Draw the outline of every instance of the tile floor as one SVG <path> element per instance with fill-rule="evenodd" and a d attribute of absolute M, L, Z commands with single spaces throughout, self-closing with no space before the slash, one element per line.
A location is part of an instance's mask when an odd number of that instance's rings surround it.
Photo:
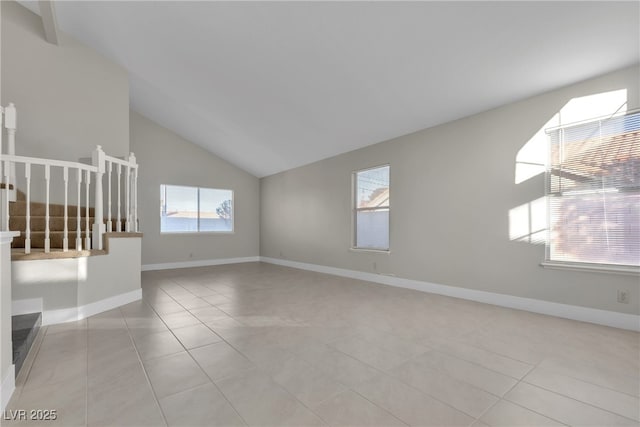
<path fill-rule="evenodd" d="M 33 424 L 52 426 L 160 425 L 385 426 L 508 426 L 579 425 L 605 426 L 640 425 L 640 335 L 636 333 L 359 281 L 265 264 L 253 263 L 223 266 L 143 273 L 143 300 L 81 321 L 44 328 L 7 409 L 56 409 L 58 420 Z M 2 426 L 24 424 L 3 420 Z"/>

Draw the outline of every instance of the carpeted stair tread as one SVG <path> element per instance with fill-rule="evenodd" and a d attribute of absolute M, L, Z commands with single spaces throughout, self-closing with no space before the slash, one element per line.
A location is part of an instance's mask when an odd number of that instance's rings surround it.
<path fill-rule="evenodd" d="M 54 231 L 50 233 L 50 248 L 63 248 L 64 231 Z M 45 232 L 40 231 L 31 233 L 31 248 L 44 248 Z M 25 248 L 25 233 L 21 231 L 21 235 L 13 238 L 11 248 Z M 76 231 L 71 232 L 71 230 L 68 234 L 68 241 L 69 247 L 75 247 Z M 81 232 L 81 236 L 84 240 L 86 236 L 85 231 Z M 88 236 L 92 236 L 90 232 Z"/>
<path fill-rule="evenodd" d="M 17 249 L 25 247 L 26 214 L 27 206 L 24 193 L 17 190 L 17 201 L 9 204 L 10 215 L 9 220 L 9 229 L 13 231 L 20 231 L 21 235 L 13 239 L 11 247 Z M 46 204 L 41 202 L 30 202 L 30 209 L 31 248 L 44 248 L 44 241 L 46 222 Z M 64 228 L 64 205 L 58 204 L 49 204 L 50 249 L 59 249 L 63 248 Z M 67 214 L 68 244 L 70 248 L 75 247 L 78 207 L 74 205 L 67 205 Z M 87 220 L 87 207 L 80 206 L 80 226 L 83 243 L 86 236 Z M 91 236 L 94 222 L 95 208 L 88 208 L 89 216 L 89 236 Z M 121 217 L 121 230 L 116 229 L 117 219 L 112 217 L 112 230 L 106 231 L 126 231 L 126 221 Z M 103 218 L 103 223 L 107 224 L 107 218 Z"/>
<path fill-rule="evenodd" d="M 9 230 L 15 230 L 22 231 L 26 230 L 26 216 L 16 216 L 9 219 Z M 31 216 L 30 221 L 30 227 L 32 231 L 44 231 L 46 224 L 46 216 Z M 49 229 L 53 231 L 64 231 L 64 217 L 53 216 L 49 220 Z M 77 217 L 69 217 L 67 220 L 67 227 L 69 231 L 77 229 Z M 81 218 L 81 230 L 85 230 L 86 226 L 86 219 L 83 215 Z M 117 231 L 116 227 L 117 221 L 112 218 L 112 223 L 113 231 Z M 94 218 L 89 216 L 89 226 L 92 227 L 94 223 Z M 121 221 L 122 227 L 121 231 L 125 230 L 124 225 L 127 221 Z M 102 223 L 106 224 L 108 220 L 104 219 Z"/>
<path fill-rule="evenodd" d="M 10 230 L 18 230 L 22 231 L 26 230 L 26 216 L 15 216 L 9 218 L 9 226 Z M 30 221 L 30 227 L 32 231 L 44 231 L 46 226 L 46 217 L 42 216 L 31 216 Z M 50 217 L 49 222 L 49 230 L 64 231 L 64 217 L 55 217 Z M 70 217 L 67 221 L 67 227 L 69 231 L 77 229 L 77 217 Z M 86 217 L 81 217 L 81 229 L 84 230 L 86 226 Z M 90 228 L 94 222 L 94 218 L 90 217 L 89 220 Z"/>
<path fill-rule="evenodd" d="M 26 201 L 17 201 L 9 204 L 10 217 L 13 216 L 26 216 L 26 208 L 27 204 Z M 30 211 L 30 216 L 46 216 L 46 203 L 31 202 Z M 49 204 L 49 216 L 57 216 L 64 217 L 64 205 L 54 204 Z M 70 217 L 77 217 L 78 207 L 70 204 L 67 208 L 67 215 Z M 80 210 L 81 216 L 86 216 L 86 207 L 81 207 Z M 94 216 L 95 210 L 94 208 L 89 208 L 89 216 Z"/>

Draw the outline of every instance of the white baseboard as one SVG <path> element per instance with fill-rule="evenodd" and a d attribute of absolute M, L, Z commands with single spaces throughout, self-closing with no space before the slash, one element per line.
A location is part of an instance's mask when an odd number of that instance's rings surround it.
<path fill-rule="evenodd" d="M 121 294 L 81 306 L 69 308 L 53 310 L 45 310 L 42 314 L 42 326 L 81 320 L 90 316 L 104 312 L 141 299 L 142 297 L 142 289 L 136 289 L 136 290 Z"/>
<path fill-rule="evenodd" d="M 155 264 L 150 264 L 142 265 L 142 271 L 164 270 L 169 269 L 175 269 L 196 267 L 211 266 L 227 264 L 231 264 L 253 262 L 260 262 L 260 256 L 255 256 L 253 257 L 248 257 L 228 258 L 204 260 L 178 262 Z"/>
<path fill-rule="evenodd" d="M 39 313 L 43 311 L 43 298 L 35 298 L 31 299 L 12 300 L 12 315 L 19 315 L 33 313 Z"/>
<path fill-rule="evenodd" d="M 640 331 L 640 316 L 598 309 L 552 302 L 470 289 L 396 277 L 319 265 L 266 257 L 259 257 L 262 262 L 357 279 L 398 287 L 411 289 L 505 307 L 570 319 L 635 331 Z"/>
<path fill-rule="evenodd" d="M 15 365 L 11 364 L 0 385 L 0 411 L 4 411 L 7 406 L 12 395 L 15 389 Z"/>

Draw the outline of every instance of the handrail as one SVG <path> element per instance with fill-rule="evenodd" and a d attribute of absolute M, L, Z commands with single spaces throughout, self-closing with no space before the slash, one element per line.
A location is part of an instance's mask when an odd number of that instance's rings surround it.
<path fill-rule="evenodd" d="M 95 166 L 82 163 L 49 159 L 38 158 L 4 154 L 0 154 L 0 161 L 8 161 L 16 163 L 25 163 L 46 166 L 63 167 L 79 169 L 85 170 L 91 172 L 97 172 L 98 168 Z"/>
<path fill-rule="evenodd" d="M 32 244 L 31 209 L 32 166 L 44 166 L 44 188 L 45 204 L 44 240 L 38 244 L 43 244 L 45 252 L 50 252 L 51 234 L 50 190 L 52 185 L 64 192 L 62 243 L 62 251 L 69 251 L 70 218 L 69 211 L 69 172 L 74 169 L 77 173 L 75 183 L 76 202 L 75 217 L 75 250 L 88 249 L 103 249 L 103 235 L 107 232 L 113 232 L 112 207 L 112 174 L 115 168 L 117 187 L 117 213 L 116 232 L 123 232 L 123 227 L 128 232 L 138 232 L 137 190 L 138 166 L 135 155 L 131 153 L 124 159 L 106 155 L 99 144 L 92 153 L 91 164 L 15 155 L 16 109 L 12 103 L 7 107 L 0 107 L 0 181 L 3 185 L 3 189 L 0 193 L 0 230 L 9 230 L 10 202 L 17 202 L 17 185 L 16 165 L 24 164 L 24 182 L 26 194 L 25 237 L 25 253 L 30 253 Z M 51 167 L 62 168 L 62 188 L 52 178 Z M 6 153 L 1 153 L 3 128 L 6 128 L 8 139 Z M 103 181 L 106 177 L 108 188 L 106 204 L 107 214 L 105 219 L 104 204 Z M 120 195 L 124 189 L 124 198 Z M 85 213 L 82 219 L 81 210 Z M 121 184 L 124 177 L 124 185 Z M 94 213 L 90 214 L 92 208 Z"/>
<path fill-rule="evenodd" d="M 105 161 L 107 161 L 115 164 L 119 164 L 123 166 L 128 166 L 132 168 L 138 168 L 138 164 L 130 162 L 130 161 L 107 155 L 105 155 Z"/>

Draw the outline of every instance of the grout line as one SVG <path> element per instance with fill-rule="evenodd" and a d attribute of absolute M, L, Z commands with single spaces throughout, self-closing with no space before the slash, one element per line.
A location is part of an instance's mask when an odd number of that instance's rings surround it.
<path fill-rule="evenodd" d="M 184 345 L 178 338 L 170 327 L 166 323 L 162 318 L 157 312 L 154 307 L 150 307 L 158 317 L 164 324 L 178 342 L 193 361 L 214 386 L 227 402 L 238 416 L 245 424 L 247 426 L 249 425 L 232 403 L 215 382 L 206 372 L 203 368 Z M 177 304 L 177 301 L 169 294 L 165 290 L 160 288 L 159 290 L 163 292 L 173 299 Z M 206 327 L 207 326 L 196 317 L 197 320 Z M 188 312 L 187 308 L 182 308 L 185 310 Z M 182 392 L 178 392 L 171 395 L 177 394 Z M 164 418 L 164 413 L 161 409 L 163 416 Z M 155 396 L 155 389 L 154 394 Z M 166 423 L 166 417 L 165 420 Z"/>
<path fill-rule="evenodd" d="M 129 339 L 135 351 L 140 365 L 147 382 L 147 384 L 153 396 L 158 410 L 163 419 L 166 426 L 168 426 L 168 422 L 159 402 L 159 400 L 154 389 L 152 385 L 144 364 L 142 360 L 134 339 L 128 324 L 126 317 L 122 312 L 121 308 L 118 309 L 125 323 L 127 330 L 127 334 L 129 335 Z M 140 301 L 149 306 L 151 306 L 143 300 Z M 154 313 L 158 314 L 154 310 Z M 153 307 L 150 308 L 153 310 Z"/>
<path fill-rule="evenodd" d="M 283 385 L 274 379 L 270 372 L 263 367 L 257 364 L 246 355 L 241 350 L 225 340 L 226 343 L 239 353 L 250 362 L 255 366 L 251 370 L 257 370 L 268 376 L 273 383 L 287 394 L 321 420 L 328 424 L 328 422 L 318 414 L 309 406 L 306 403 L 299 399 L 290 391 Z M 282 348 L 278 346 L 274 346 L 277 348 L 283 350 L 295 357 L 296 355 L 287 350 Z M 232 378 L 234 375 L 230 375 L 223 378 Z M 311 366 L 313 365 L 307 363 Z"/>
<path fill-rule="evenodd" d="M 557 371 L 553 369 L 540 366 L 536 366 L 534 369 L 540 369 L 549 371 L 554 373 L 554 374 L 567 377 L 577 381 L 583 382 L 609 391 L 621 394 L 636 399 L 636 400 L 640 398 L 640 396 L 632 395 L 626 392 L 615 389 L 581 378 L 571 375 L 569 375 L 563 372 Z M 539 387 L 544 388 L 535 384 L 527 382 L 526 379 L 527 376 L 532 373 L 533 369 L 532 368 L 523 378 L 523 381 L 528 384 L 534 385 Z M 553 391 L 558 394 L 563 394 L 556 391 Z"/>
<path fill-rule="evenodd" d="M 88 340 L 89 332 L 89 322 L 87 318 L 81 320 L 86 323 L 85 331 L 86 349 L 86 361 L 85 384 L 85 426 L 88 426 L 89 422 L 89 338 Z"/>
<path fill-rule="evenodd" d="M 328 347 L 358 362 L 363 364 L 372 369 L 378 371 L 377 376 L 381 374 L 390 377 L 411 389 L 427 396 L 451 408 L 456 411 L 466 415 L 473 419 L 475 419 L 474 415 L 469 414 L 462 410 L 453 406 L 449 403 L 434 395 L 418 388 L 406 382 L 402 379 L 393 375 L 388 372 L 383 371 L 340 350 L 329 346 L 325 344 Z M 343 383 L 336 379 L 336 381 L 343 385 L 349 390 L 351 390 L 357 393 L 352 386 Z M 416 356 L 402 363 L 400 366 L 412 360 L 418 356 Z M 360 382 L 359 384 L 361 384 L 371 380 L 371 379 Z M 445 375 L 450 376 L 446 372 Z M 457 381 L 454 377 L 450 377 Z M 380 406 L 374 403 L 373 405 Z M 468 384 L 471 386 L 476 387 L 470 384 Z M 316 364 L 312 365 L 316 367 Z M 483 391 L 482 389 L 478 389 Z"/>
<path fill-rule="evenodd" d="M 354 388 L 349 387 L 347 390 L 352 392 L 356 394 L 364 399 L 376 407 L 390 415 L 405 425 L 410 426 L 410 424 L 401 419 L 390 411 L 376 403 L 371 400 L 356 390 L 352 389 Z"/>
<path fill-rule="evenodd" d="M 432 398 L 447 406 L 476 420 L 476 417 L 456 407 L 436 396 L 424 390 L 418 388 L 398 377 L 393 375 L 389 372 L 383 371 L 340 350 L 332 347 L 335 350 L 347 356 L 376 370 L 381 373 L 394 379 L 408 387 Z M 453 377 L 446 372 L 442 371 L 443 374 L 455 381 L 460 382 L 497 398 L 500 399 L 500 397 L 465 381 L 459 380 Z M 412 357 L 398 366 L 398 367 L 416 359 L 418 357 L 427 353 L 423 353 Z M 429 367 L 435 370 L 435 368 L 430 365 Z M 370 380 L 368 380 L 361 382 L 363 383 Z M 346 385 L 349 389 L 350 386 Z"/>
<path fill-rule="evenodd" d="M 262 367 L 258 365 L 246 355 L 245 355 L 243 351 L 235 346 L 225 338 L 215 332 L 213 328 L 209 327 L 206 323 L 202 322 L 204 325 L 221 338 L 223 342 L 224 342 L 236 351 L 241 356 L 253 365 L 252 370 L 257 370 L 269 376 L 270 380 L 279 388 L 321 420 L 328 424 L 328 422 L 307 405 L 290 392 L 287 388 L 275 381 L 270 373 L 265 371 Z M 206 374 L 206 372 L 195 358 L 191 354 L 187 349 L 187 351 L 195 362 L 203 371 L 235 411 L 245 424 L 250 425 L 246 421 L 213 379 Z M 229 375 L 218 379 L 218 381 L 236 376 L 242 375 L 244 372 L 242 373 Z M 235 318 L 221 309 L 212 305 L 211 305 L 226 314 L 231 318 L 235 320 Z M 243 326 L 252 327 L 249 325 L 245 325 Z M 281 349 L 283 350 L 289 352 L 285 349 Z M 277 346 L 275 347 L 279 348 L 281 347 Z M 189 310 L 185 308 L 188 312 Z M 292 353 L 293 356 L 296 356 Z"/>
<path fill-rule="evenodd" d="M 608 409 L 597 406 L 588 402 L 585 402 L 576 398 L 569 396 L 547 388 L 534 384 L 523 382 L 530 386 L 538 388 L 554 394 L 574 401 L 594 408 L 626 419 L 637 423 L 639 420 L 634 420 L 626 416 L 612 411 Z M 511 403 L 516 403 L 515 401 Z M 550 418 L 549 416 L 546 417 Z"/>
<path fill-rule="evenodd" d="M 457 358 L 492 371 L 505 376 L 518 380 L 522 379 L 532 371 L 537 366 L 529 362 L 525 362 L 490 350 L 460 341 L 456 340 L 451 340 L 453 343 L 462 344 L 498 357 L 511 360 L 522 364 L 527 365 L 528 370 L 520 378 L 496 370 L 485 366 L 476 361 L 470 360 L 459 354 L 454 354 L 443 349 L 441 343 L 431 349 L 451 357 Z"/>
<path fill-rule="evenodd" d="M 528 408 L 520 404 L 507 399 L 506 400 L 506 396 L 519 385 L 524 382 L 524 380 L 529 373 L 538 368 L 542 360 L 534 365 L 516 384 L 501 397 L 499 401 L 495 403 L 492 407 L 496 405 L 501 401 L 504 401 L 515 405 L 532 412 L 544 417 L 552 420 L 564 425 L 569 425 L 548 415 L 539 412 L 530 408 Z M 486 414 L 488 411 L 487 409 L 482 415 Z"/>
<path fill-rule="evenodd" d="M 520 378 L 515 377 L 511 375 L 506 374 L 487 367 L 477 362 L 469 360 L 461 356 L 452 354 L 438 349 L 434 349 L 424 353 L 415 357 L 419 357 L 428 353 L 433 352 L 438 353 L 444 356 L 471 364 L 491 372 L 492 373 L 509 378 L 518 382 L 525 378 L 535 367 L 529 364 L 527 372 Z M 490 392 L 488 393 L 495 394 Z"/>
<path fill-rule="evenodd" d="M 528 376 L 536 369 L 541 366 L 540 365 L 545 359 L 540 360 L 536 363 L 532 363 L 528 361 L 519 360 L 507 355 L 504 355 L 488 349 L 482 347 L 478 347 L 474 345 L 470 345 L 470 346 L 478 349 L 495 355 L 501 357 L 523 363 L 529 367 L 526 373 L 523 374 L 521 378 L 514 377 L 505 374 L 486 367 L 474 361 L 468 360 L 463 357 L 438 350 L 438 346 L 426 346 L 432 350 L 428 351 L 435 351 L 453 358 L 461 360 L 483 368 L 496 373 L 516 380 L 515 384 L 501 396 L 494 395 L 494 394 L 483 389 L 468 383 L 466 381 L 458 380 L 464 383 L 495 396 L 499 399 L 492 405 L 487 408 L 480 416 L 476 417 L 470 416 L 477 421 L 492 408 L 496 405 L 503 400 L 526 409 L 532 412 L 537 413 L 542 416 L 553 419 L 552 418 L 534 411 L 519 404 L 506 399 L 505 398 L 512 390 L 523 382 L 529 384 L 531 384 L 524 380 Z M 561 393 L 556 392 L 552 390 L 548 390 L 543 387 L 539 388 L 546 390 L 557 395 L 576 401 L 613 414 L 622 417 L 630 419 L 624 416 L 590 404 L 586 402 L 581 401 L 565 395 Z M 465 412 L 453 407 L 445 402 L 443 402 L 438 398 L 432 395 L 414 387 L 407 383 L 396 377 L 392 377 L 399 381 L 411 388 L 417 390 L 418 392 L 423 393 L 430 396 L 436 400 L 439 401 L 448 406 L 451 407 L 457 411 L 464 413 Z M 567 375 L 567 377 L 573 378 L 580 381 L 591 384 L 595 386 L 601 387 L 605 389 L 631 396 L 625 393 L 612 389 L 598 385 L 582 379 Z M 189 314 L 193 315 L 190 310 L 185 307 L 175 298 L 159 286 L 157 287 L 164 292 L 175 302 L 184 308 Z M 169 280 L 173 282 L 184 289 L 193 296 L 198 298 L 202 298 L 190 291 L 188 287 L 183 286 L 176 280 L 170 278 Z M 481 327 L 478 327 L 473 330 L 459 335 L 454 341 L 459 340 L 472 334 L 477 331 Z M 372 366 L 355 357 L 334 348 L 334 350 L 344 354 L 349 357 L 355 360 L 368 366 Z M 480 326 L 484 327 L 491 324 L 495 320 L 491 317 L 488 317 Z M 223 341 L 229 345 L 245 357 L 243 352 L 236 348 L 225 339 L 221 337 Z M 220 308 L 212 304 L 209 304 L 214 307 L 228 315 L 230 318 L 235 319 L 234 317 Z M 204 285 L 199 286 L 203 286 L 217 294 L 222 295 L 224 298 L 228 298 L 227 295 L 221 294 L 210 288 Z M 198 318 L 198 320 L 215 333 L 215 330 L 205 323 Z M 388 375 L 387 373 L 374 367 L 371 367 L 375 370 L 381 372 L 386 375 Z M 421 355 L 417 355 L 410 358 L 409 360 L 415 359 Z M 358 394 L 358 393 L 347 386 L 347 389 L 352 391 Z M 451 376 L 445 372 L 443 372 L 446 376 Z M 173 334 L 173 331 L 170 327 L 169 329 Z M 375 406 L 379 407 L 379 406 L 372 402 Z M 154 311 L 155 313 L 155 308 L 151 307 Z M 535 387 L 539 387 L 535 385 L 531 385 Z M 283 385 L 280 387 L 284 389 Z M 302 401 L 301 403 L 306 407 Z M 190 354 L 189 350 L 186 351 Z M 363 395 L 362 397 L 366 399 Z M 384 408 L 379 408 L 385 410 Z M 285 391 L 289 391 L 285 389 Z"/>
<path fill-rule="evenodd" d="M 500 402 L 506 399 L 503 398 L 521 383 L 522 379 L 518 379 L 515 384 L 511 387 L 501 396 L 497 396 L 498 400 L 491 405 L 482 412 L 476 419 L 478 421 L 488 412 Z"/>

